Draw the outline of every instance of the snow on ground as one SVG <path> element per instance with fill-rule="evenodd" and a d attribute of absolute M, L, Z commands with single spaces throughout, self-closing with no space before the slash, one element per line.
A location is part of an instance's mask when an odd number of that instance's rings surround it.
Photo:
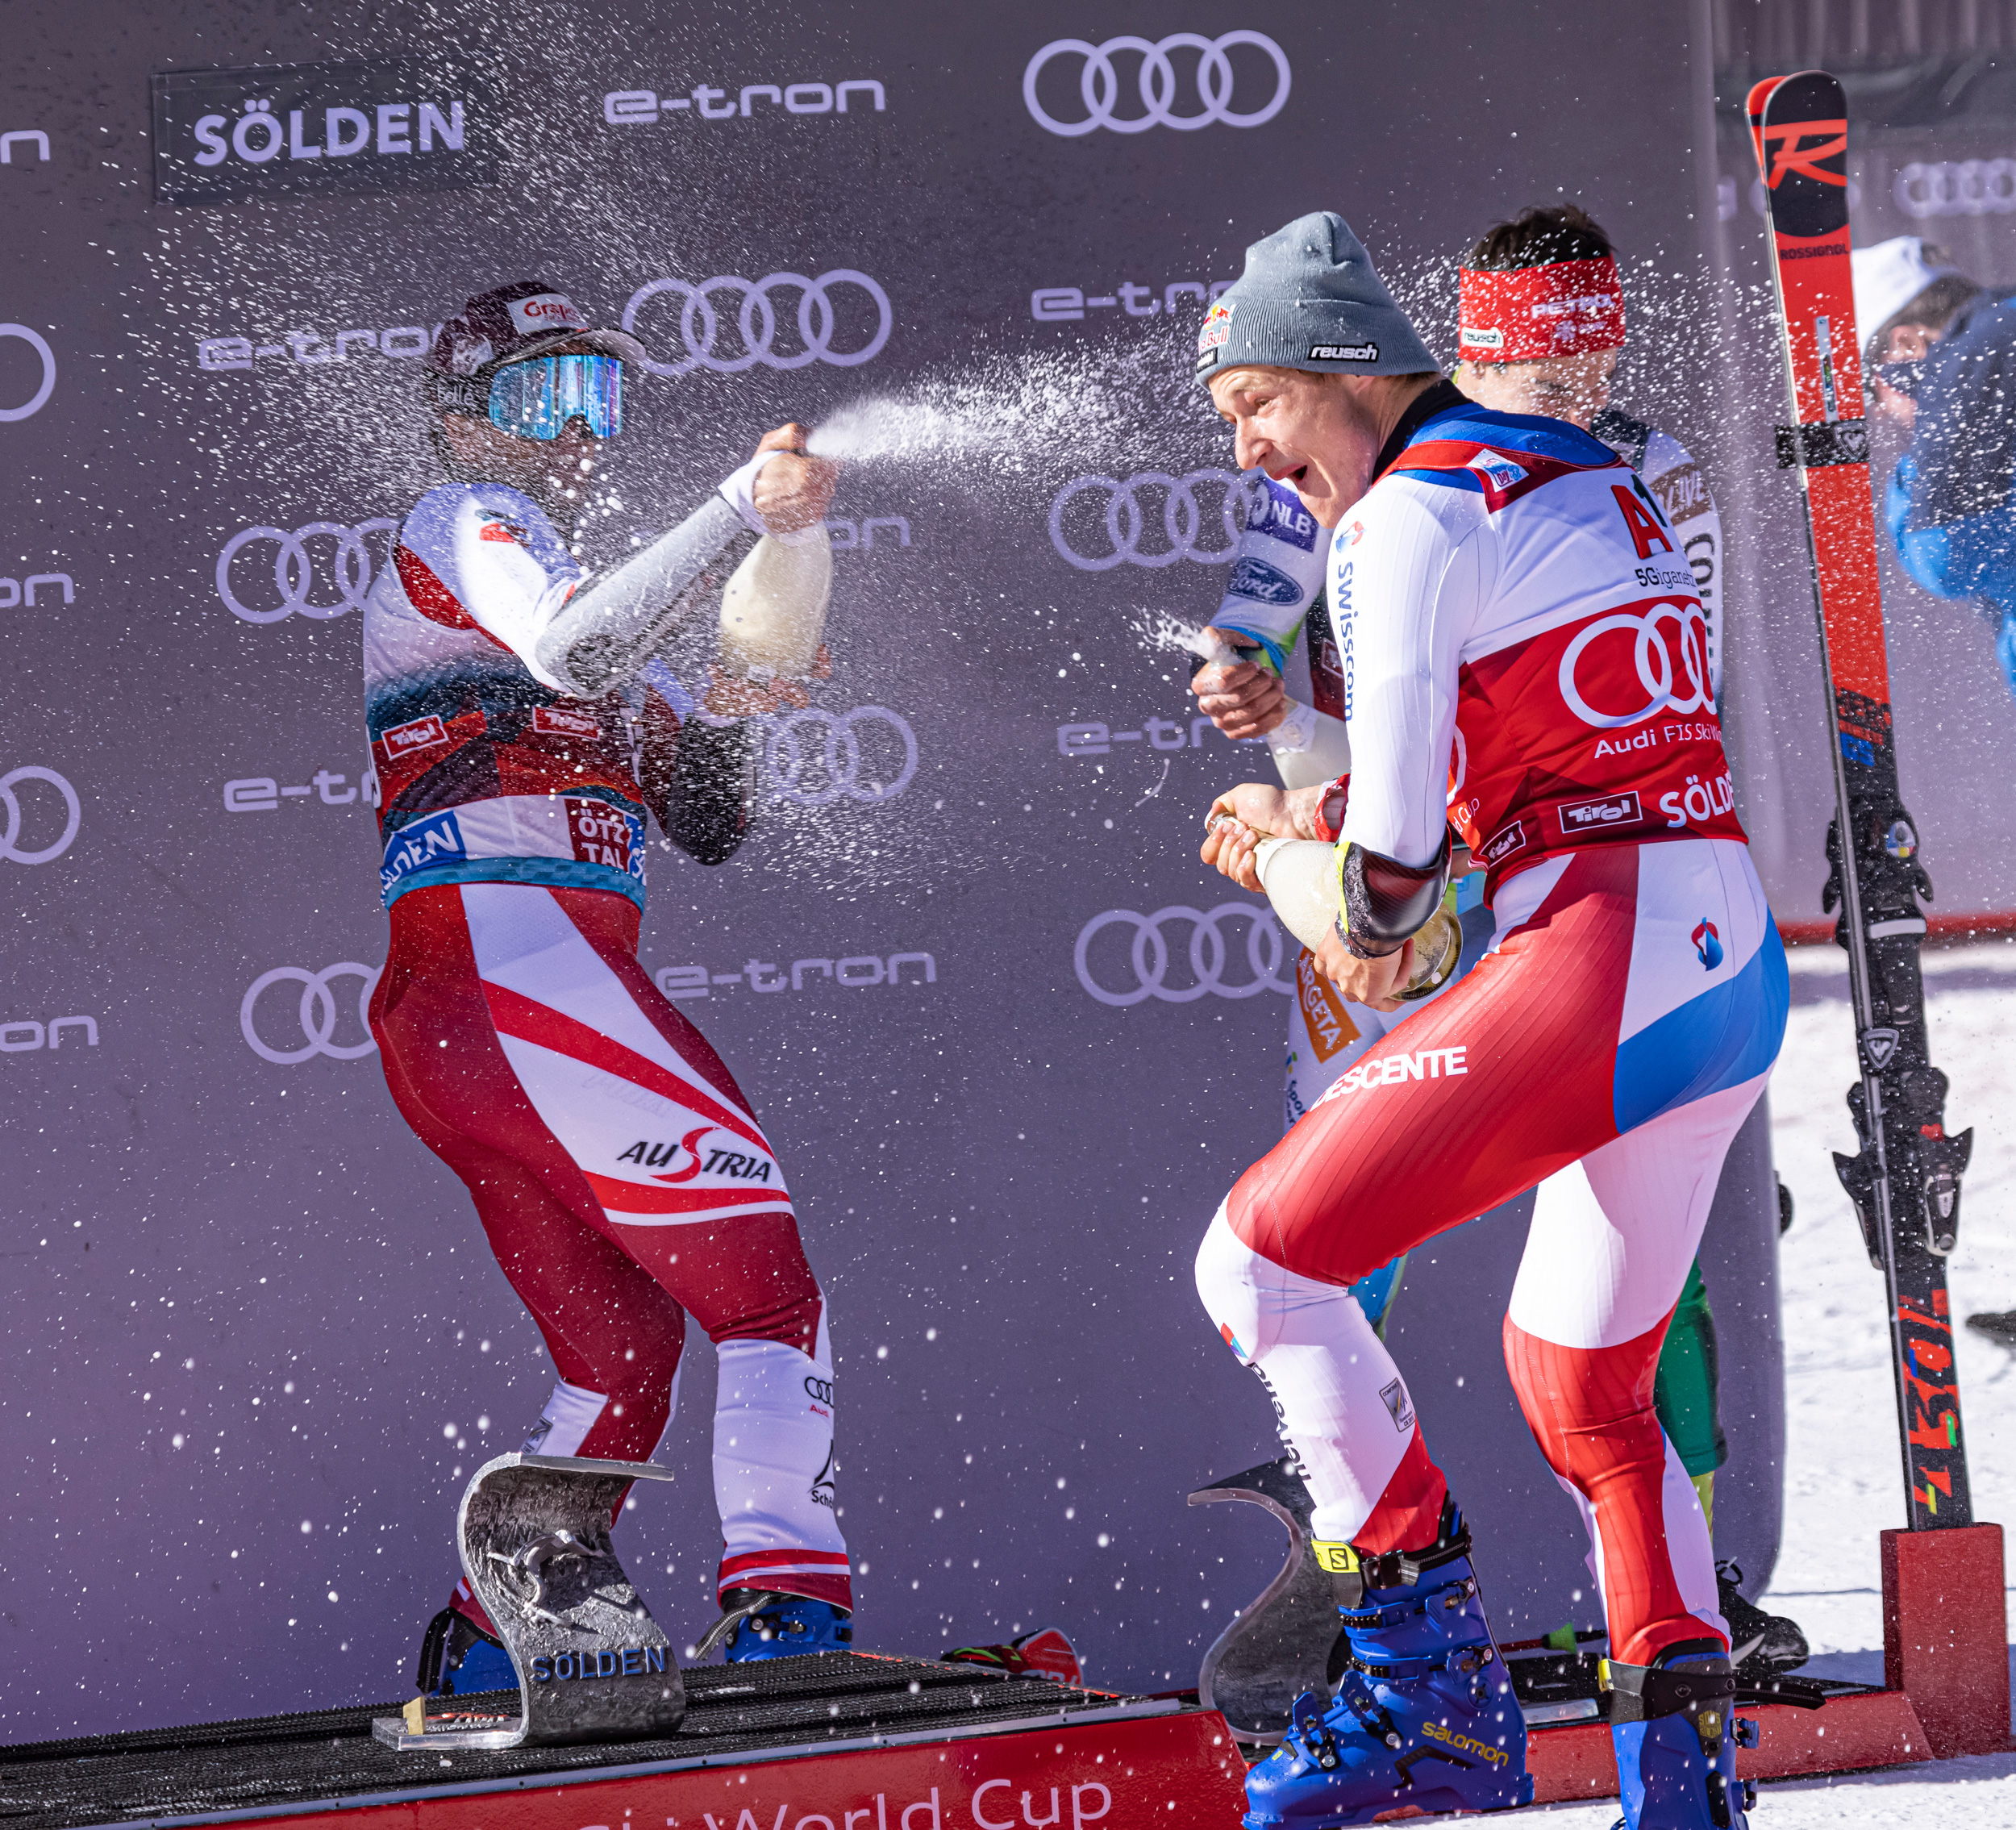
<path fill-rule="evenodd" d="M 1771 1093 L 1776 1171 L 1796 1200 L 1796 1221 L 1781 1245 L 1789 1432 L 1784 1549 L 1764 1605 L 1799 1620 L 1816 1653 L 1810 1673 L 1869 1683 L 1883 1681 L 1878 1531 L 1904 1524 L 1900 1457 L 1881 1276 L 1869 1266 L 1851 1207 L 1835 1176 L 1831 1152 L 1856 1148 L 1843 1097 L 1856 1069 L 1844 956 L 1830 945 L 1793 950 L 1793 1011 Z M 1949 1075 L 1948 1131 L 1974 1128 L 1972 1164 L 1964 1180 L 1960 1240 L 1948 1266 L 1956 1324 L 1971 1311 L 2016 1309 L 2016 944 L 1993 940 L 1923 955 L 1932 1060 Z M 1760 1788 L 1756 1830 L 1912 1823 L 1951 1830 L 2009 1830 L 2016 1825 L 2016 1755 L 2003 1753 L 1837 1779 L 1773 1783 Z M 1977 1519 L 2016 1526 L 2016 1357 L 1956 1325 L 1962 1408 Z M 1611 1800 L 1530 1811 L 1568 1830 L 1609 1830 L 1618 1808 Z"/>

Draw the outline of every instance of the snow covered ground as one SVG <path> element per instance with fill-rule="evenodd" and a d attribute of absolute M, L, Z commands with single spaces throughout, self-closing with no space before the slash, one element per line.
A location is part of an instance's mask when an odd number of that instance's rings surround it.
<path fill-rule="evenodd" d="M 1771 1091 L 1777 1173 L 1794 1195 L 1797 1215 L 1781 1248 L 1788 1386 L 1788 1478 L 1783 1553 L 1764 1605 L 1799 1620 L 1815 1651 L 1812 1674 L 1881 1683 L 1882 1632 L 1877 1532 L 1904 1524 L 1900 1464 L 1880 1276 L 1869 1266 L 1851 1207 L 1834 1174 L 1831 1152 L 1856 1148 L 1843 1096 L 1854 1073 L 1853 1027 L 1842 954 L 1827 945 L 1793 949 L 1790 1027 Z M 1956 1319 L 1976 1311 L 2016 1309 L 2016 944 L 1994 940 L 1924 954 L 1932 1059 L 1949 1074 L 1948 1129 L 1974 1128 L 1973 1160 L 1964 1186 L 1962 1228 L 1949 1271 Z M 1849 1778 L 1772 1784 L 1760 1789 L 1757 1830 L 1913 1823 L 1959 1830 L 2016 1828 L 2016 1753 L 1960 1760 Z M 2016 1357 L 1956 1327 L 1963 1411 L 1977 1519 L 2016 1527 Z M 1580 1830 L 1609 1830 L 1618 1807 L 1610 1802 L 1522 1812 Z"/>

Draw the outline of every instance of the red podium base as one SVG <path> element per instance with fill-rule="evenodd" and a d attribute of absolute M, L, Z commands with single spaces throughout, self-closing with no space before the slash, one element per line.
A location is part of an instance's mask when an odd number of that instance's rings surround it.
<path fill-rule="evenodd" d="M 2012 1745 L 2001 1528 L 1983 1524 L 1935 1532 L 1881 1533 L 1886 1688 L 1835 1698 L 1816 1712 L 1776 1704 L 1741 1707 L 1760 1724 L 1760 1745 L 1739 1754 L 1739 1771 L 1745 1778 L 1772 1779 L 1868 1769 L 2006 1749 Z M 1619 1790 L 1607 1727 L 1588 1724 L 1535 1729 L 1529 1733 L 1529 1761 L 1539 1803 L 1616 1795 Z"/>

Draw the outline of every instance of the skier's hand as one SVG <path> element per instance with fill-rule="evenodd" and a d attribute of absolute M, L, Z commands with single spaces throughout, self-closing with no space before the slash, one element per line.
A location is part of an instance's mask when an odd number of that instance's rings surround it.
<path fill-rule="evenodd" d="M 794 533 L 821 521 L 831 503 L 839 472 L 837 462 L 806 456 L 806 429 L 793 422 L 767 432 L 759 442 L 756 452 L 774 451 L 785 454 L 767 463 L 757 475 L 752 490 L 756 512 L 771 533 Z"/>
<path fill-rule="evenodd" d="M 1405 985 L 1414 966 L 1414 944 L 1410 938 L 1397 952 L 1378 959 L 1362 960 L 1351 953 L 1334 928 L 1314 953 L 1315 969 L 1335 984 L 1346 998 L 1387 1014 L 1401 1009 L 1402 1001 L 1393 994 Z"/>
<path fill-rule="evenodd" d="M 1264 888 L 1254 865 L 1254 853 L 1259 844 L 1270 835 L 1250 827 L 1227 813 L 1209 831 L 1200 852 L 1202 861 L 1214 867 L 1243 888 L 1259 892 Z"/>
<path fill-rule="evenodd" d="M 1198 697 L 1199 707 L 1221 732 L 1234 740 L 1264 735 L 1275 728 L 1286 715 L 1288 699 L 1282 682 L 1271 670 L 1254 663 L 1207 665 L 1192 677 L 1189 689 Z M 1237 633 L 1207 627 L 1201 633 L 1205 640 L 1230 647 Z"/>

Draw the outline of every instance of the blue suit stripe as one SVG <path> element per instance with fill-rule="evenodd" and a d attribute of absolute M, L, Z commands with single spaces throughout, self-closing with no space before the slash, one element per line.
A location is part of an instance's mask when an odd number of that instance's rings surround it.
<path fill-rule="evenodd" d="M 1614 1112 L 1618 1134 L 1679 1107 L 1764 1073 L 1777 1057 L 1785 1028 L 1789 1003 L 1789 976 L 1781 941 L 1773 920 L 1756 953 L 1736 976 L 1671 1011 L 1618 1046 L 1614 1082 Z"/>

